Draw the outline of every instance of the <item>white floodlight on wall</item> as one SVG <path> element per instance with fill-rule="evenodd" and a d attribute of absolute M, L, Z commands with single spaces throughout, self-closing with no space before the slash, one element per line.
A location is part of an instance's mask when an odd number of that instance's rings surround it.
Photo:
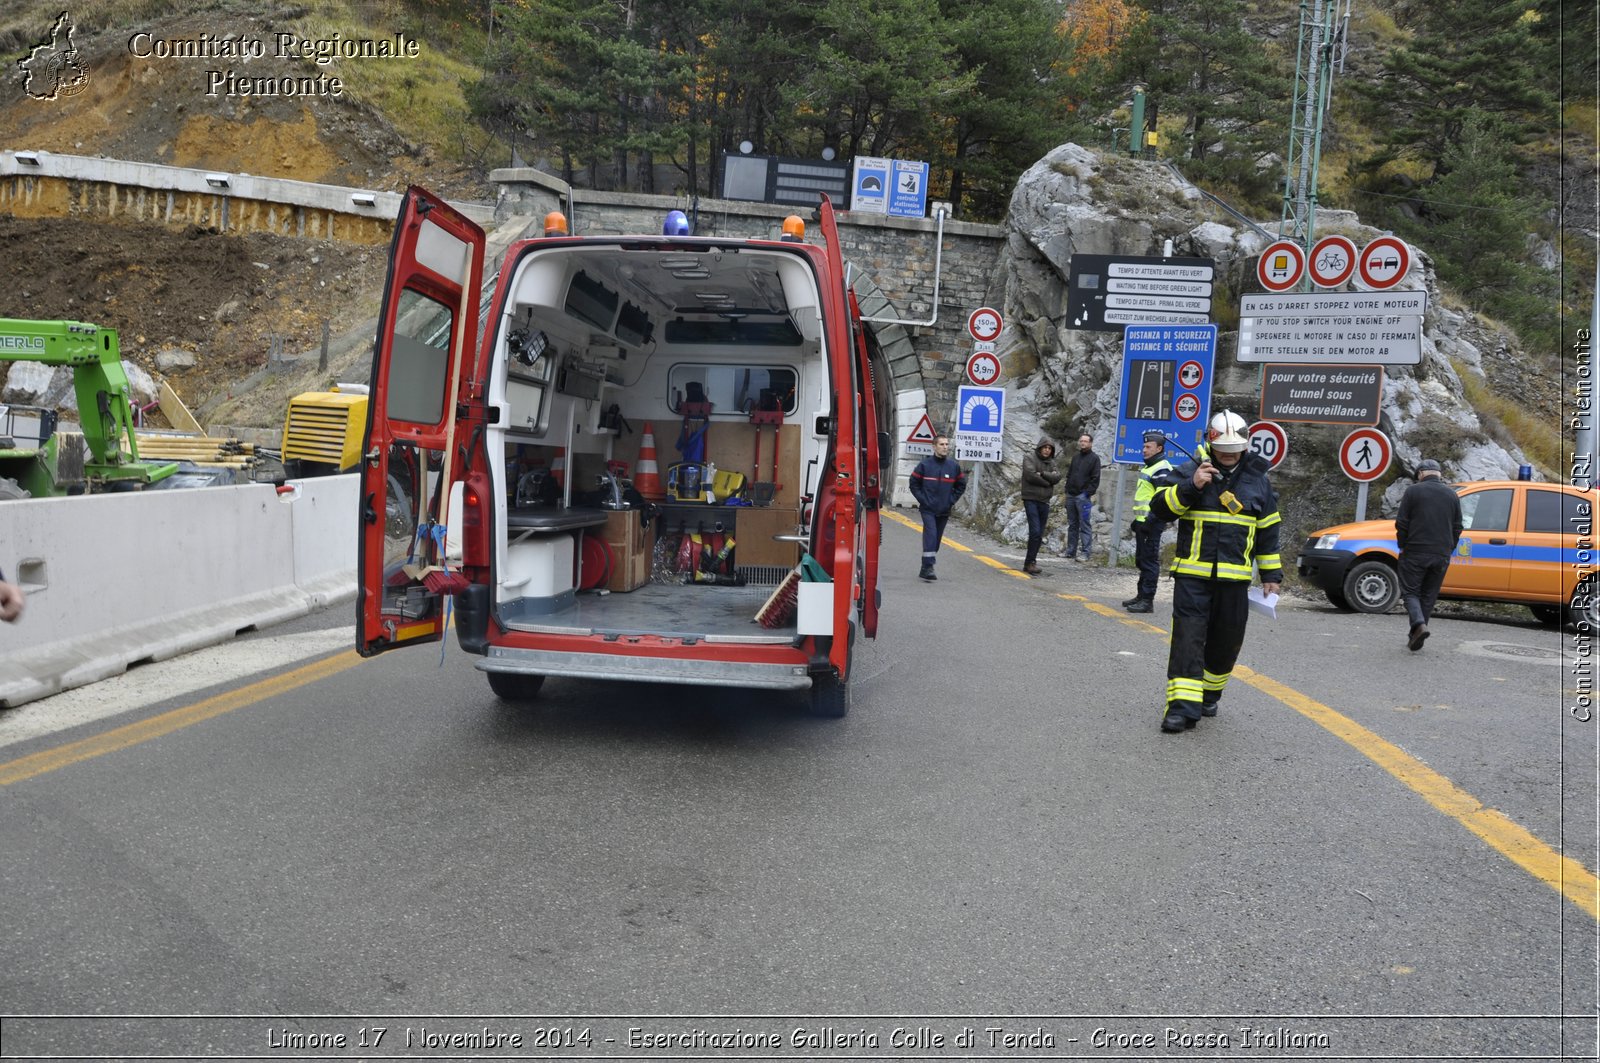
<path fill-rule="evenodd" d="M 219 188 L 226 188 L 230 187 L 230 179 L 229 175 L 221 173 L 206 173 L 205 180 L 208 186 Z"/>
<path fill-rule="evenodd" d="M 376 203 L 376 199 L 374 194 L 369 192 L 355 192 L 350 195 L 351 200 L 356 206 L 371 207 L 375 207 Z"/>
<path fill-rule="evenodd" d="M 33 166 L 39 166 L 40 162 L 39 153 L 32 151 L 18 151 L 14 153 L 17 162 Z"/>

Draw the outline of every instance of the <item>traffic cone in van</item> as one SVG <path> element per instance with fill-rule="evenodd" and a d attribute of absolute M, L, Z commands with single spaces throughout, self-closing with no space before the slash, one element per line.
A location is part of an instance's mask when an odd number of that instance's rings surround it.
<path fill-rule="evenodd" d="M 661 480 L 657 459 L 652 423 L 645 422 L 633 483 L 635 488 L 643 498 L 652 501 L 666 501 L 667 495 Z"/>

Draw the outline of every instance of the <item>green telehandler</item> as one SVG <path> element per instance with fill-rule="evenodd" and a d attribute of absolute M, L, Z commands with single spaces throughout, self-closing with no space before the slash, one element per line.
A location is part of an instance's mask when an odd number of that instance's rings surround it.
<path fill-rule="evenodd" d="M 174 462 L 148 462 L 139 460 L 128 378 L 121 362 L 117 331 L 75 321 L 43 321 L 0 318 L 0 363 L 27 362 L 72 368 L 83 442 L 81 469 L 63 449 L 54 411 L 38 407 L 0 407 L 0 498 L 47 497 L 98 491 L 136 490 L 170 477 L 180 466 Z"/>

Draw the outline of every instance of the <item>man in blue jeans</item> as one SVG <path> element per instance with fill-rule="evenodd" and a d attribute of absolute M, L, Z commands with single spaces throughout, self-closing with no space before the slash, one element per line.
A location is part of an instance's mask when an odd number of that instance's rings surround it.
<path fill-rule="evenodd" d="M 966 476 L 956 460 L 949 456 L 950 444 L 948 437 L 940 436 L 935 439 L 932 456 L 922 459 L 909 477 L 910 491 L 918 503 L 923 526 L 920 578 L 931 582 L 937 579 L 934 569 L 943 534 L 954 505 L 962 496 L 966 488 Z"/>
<path fill-rule="evenodd" d="M 1064 486 L 1068 524 L 1065 555 L 1067 559 L 1089 561 L 1092 535 L 1091 513 L 1093 496 L 1098 490 L 1101 467 L 1100 458 L 1093 451 L 1093 438 L 1087 432 L 1078 438 L 1078 451 L 1073 455 L 1066 474 Z"/>

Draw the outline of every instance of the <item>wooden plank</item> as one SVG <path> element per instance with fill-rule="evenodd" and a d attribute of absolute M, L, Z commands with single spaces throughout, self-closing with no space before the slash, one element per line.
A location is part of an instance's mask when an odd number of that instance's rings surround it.
<path fill-rule="evenodd" d="M 158 405 L 162 412 L 175 427 L 201 435 L 205 435 L 205 430 L 166 381 L 162 379 L 158 393 Z"/>

